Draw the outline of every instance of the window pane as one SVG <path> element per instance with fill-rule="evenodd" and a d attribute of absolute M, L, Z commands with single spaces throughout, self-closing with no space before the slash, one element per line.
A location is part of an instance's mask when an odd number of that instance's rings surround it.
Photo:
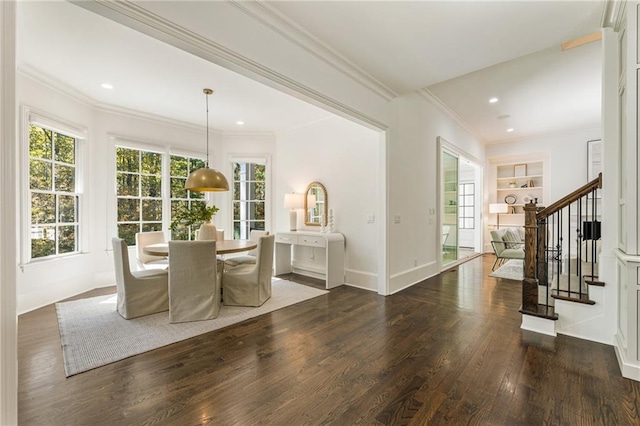
<path fill-rule="evenodd" d="M 140 220 L 139 199 L 118 198 L 118 207 L 117 218 L 118 222 L 138 221 Z"/>
<path fill-rule="evenodd" d="M 261 220 L 265 220 L 265 203 L 263 202 L 257 202 L 255 203 L 251 203 L 253 208 L 253 215 L 249 217 L 253 218 L 251 219 Z"/>
<path fill-rule="evenodd" d="M 142 221 L 162 221 L 162 200 L 142 200 Z"/>
<path fill-rule="evenodd" d="M 124 239 L 129 246 L 135 245 L 135 235 L 139 230 L 139 224 L 118 224 L 118 237 Z"/>
<path fill-rule="evenodd" d="M 234 182 L 234 187 L 233 200 L 240 200 L 240 182 Z"/>
<path fill-rule="evenodd" d="M 474 208 L 472 207 L 465 207 L 465 214 L 464 212 L 465 217 L 473 217 L 474 215 Z"/>
<path fill-rule="evenodd" d="M 141 176 L 141 197 L 150 197 L 159 198 L 162 196 L 161 191 L 161 178 L 157 176 Z"/>
<path fill-rule="evenodd" d="M 468 218 L 470 219 L 465 219 L 465 227 L 468 229 L 473 229 L 474 227 L 474 219 L 472 218 Z"/>
<path fill-rule="evenodd" d="M 117 173 L 117 195 L 124 196 L 139 196 L 139 175 L 134 174 L 122 173 Z"/>
<path fill-rule="evenodd" d="M 56 208 L 55 201 L 55 194 L 31 193 L 31 224 L 50 224 L 55 223 L 55 212 Z"/>
<path fill-rule="evenodd" d="M 57 133 L 55 135 L 55 161 L 63 162 L 71 164 L 75 164 L 75 138 L 71 137 Z"/>
<path fill-rule="evenodd" d="M 253 221 L 249 223 L 250 230 L 265 230 L 265 223 L 262 221 Z"/>
<path fill-rule="evenodd" d="M 29 156 L 46 159 L 52 159 L 52 132 L 31 124 L 29 137 L 30 139 L 30 151 Z"/>
<path fill-rule="evenodd" d="M 55 227 L 51 226 L 31 226 L 31 258 L 37 258 L 46 256 L 55 255 L 56 248 L 55 245 Z"/>
<path fill-rule="evenodd" d="M 171 200 L 171 216 L 175 216 L 177 212 L 181 209 L 185 209 L 188 204 L 188 201 L 175 200 Z"/>
<path fill-rule="evenodd" d="M 469 195 L 465 196 L 465 205 L 468 206 L 473 206 L 474 204 L 474 196 L 472 195 Z"/>
<path fill-rule="evenodd" d="M 186 157 L 172 155 L 170 158 L 170 175 L 178 177 L 188 177 L 188 169 L 189 165 L 188 160 Z"/>
<path fill-rule="evenodd" d="M 161 231 L 162 231 L 162 223 L 160 222 L 157 222 L 153 223 L 143 223 L 142 226 L 142 232 Z"/>
<path fill-rule="evenodd" d="M 205 161 L 200 159 L 191 158 L 190 161 L 190 168 L 189 172 L 192 172 L 197 169 L 205 167 Z"/>
<path fill-rule="evenodd" d="M 178 227 L 175 231 L 172 231 L 171 238 L 174 240 L 188 240 L 189 238 L 189 230 L 187 227 L 181 226 L 182 227 Z"/>
<path fill-rule="evenodd" d="M 116 166 L 118 171 L 136 172 L 140 171 L 139 151 L 137 150 L 120 147 L 116 147 Z"/>
<path fill-rule="evenodd" d="M 255 200 L 265 200 L 265 183 L 263 182 L 257 182 L 253 184 L 255 189 L 253 196 L 254 201 Z"/>
<path fill-rule="evenodd" d="M 171 191 L 170 194 L 171 198 L 187 198 L 187 192 L 184 188 L 185 183 L 187 178 L 176 178 L 172 177 L 170 180 Z"/>
<path fill-rule="evenodd" d="M 55 168 L 55 187 L 56 191 L 69 192 L 75 192 L 75 167 L 58 164 L 56 164 L 54 170 Z"/>
<path fill-rule="evenodd" d="M 239 181 L 240 179 L 240 173 L 241 167 L 239 163 L 233 163 L 233 180 L 235 181 Z"/>
<path fill-rule="evenodd" d="M 45 190 L 52 190 L 52 163 L 40 160 L 30 159 L 30 189 Z"/>
<path fill-rule="evenodd" d="M 234 219 L 239 220 L 240 218 L 240 203 L 238 202 L 233 202 L 233 217 Z"/>
<path fill-rule="evenodd" d="M 141 158 L 142 166 L 141 173 L 148 174 L 159 175 L 161 174 L 162 160 L 162 154 L 153 152 L 141 151 Z"/>
<path fill-rule="evenodd" d="M 188 191 L 189 198 L 192 199 L 204 199 L 204 192 L 194 191 Z"/>
<path fill-rule="evenodd" d="M 58 227 L 58 254 L 69 253 L 76 251 L 76 225 L 70 225 L 68 226 L 62 226 Z"/>
<path fill-rule="evenodd" d="M 76 205 L 77 197 L 72 195 L 59 195 L 58 198 L 58 222 L 63 223 L 71 223 L 76 222 Z"/>

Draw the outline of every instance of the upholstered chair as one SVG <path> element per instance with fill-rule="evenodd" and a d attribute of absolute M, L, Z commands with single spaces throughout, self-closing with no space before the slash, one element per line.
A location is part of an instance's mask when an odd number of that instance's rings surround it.
<path fill-rule="evenodd" d="M 228 268 L 237 266 L 243 264 L 255 264 L 256 262 L 257 248 L 247 252 L 247 254 L 245 255 L 238 256 L 225 259 L 225 266 Z M 256 242 L 262 237 L 269 235 L 269 231 L 253 230 L 250 233 L 250 240 Z"/>
<path fill-rule="evenodd" d="M 226 270 L 223 275 L 223 304 L 233 306 L 260 306 L 271 297 L 271 284 L 272 268 L 274 256 L 274 249 L 275 235 L 259 237 L 257 244 L 256 264 L 244 264 Z"/>
<path fill-rule="evenodd" d="M 496 266 L 500 266 L 509 259 L 524 259 L 524 242 L 522 239 L 523 232 L 515 228 L 511 229 L 507 228 L 505 229 L 491 230 L 490 232 L 492 240 L 491 242 L 496 258 L 491 270 L 495 270 Z"/>
<path fill-rule="evenodd" d="M 161 256 L 155 256 L 144 253 L 144 248 L 149 245 L 159 243 L 165 243 L 165 236 L 163 231 L 153 231 L 149 232 L 136 233 L 135 237 L 136 239 L 136 250 L 137 261 L 139 269 L 166 269 L 168 266 L 168 258 Z"/>
<path fill-rule="evenodd" d="M 153 270 L 131 271 L 127 244 L 124 240 L 117 238 L 112 238 L 117 290 L 117 310 L 124 319 L 130 319 L 168 310 L 168 274 L 166 270 Z"/>
<path fill-rule="evenodd" d="M 221 294 L 217 268 L 216 253 L 216 241 L 169 241 L 169 315 L 171 323 L 205 320 L 216 318 L 219 314 Z"/>

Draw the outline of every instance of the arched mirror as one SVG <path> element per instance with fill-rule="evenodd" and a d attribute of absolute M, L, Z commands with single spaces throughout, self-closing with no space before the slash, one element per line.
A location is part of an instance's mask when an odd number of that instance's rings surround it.
<path fill-rule="evenodd" d="M 308 185 L 304 199 L 305 225 L 310 226 L 318 226 L 322 225 L 326 226 L 327 224 L 328 201 L 326 188 L 319 182 L 313 182 Z"/>

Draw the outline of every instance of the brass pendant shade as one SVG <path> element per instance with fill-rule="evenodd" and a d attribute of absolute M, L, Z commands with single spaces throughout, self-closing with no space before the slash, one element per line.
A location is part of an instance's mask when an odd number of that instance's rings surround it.
<path fill-rule="evenodd" d="M 206 167 L 198 169 L 190 174 L 185 184 L 185 189 L 193 191 L 210 192 L 220 192 L 229 190 L 229 185 L 225 176 L 220 172 L 207 166 Z"/>
<path fill-rule="evenodd" d="M 210 89 L 206 88 L 203 91 L 206 97 L 207 127 L 206 125 L 207 158 L 205 167 L 191 172 L 185 184 L 185 189 L 192 191 L 205 192 L 220 192 L 229 190 L 229 185 L 225 176 L 217 170 L 209 167 L 209 119 L 208 96 L 214 92 Z"/>

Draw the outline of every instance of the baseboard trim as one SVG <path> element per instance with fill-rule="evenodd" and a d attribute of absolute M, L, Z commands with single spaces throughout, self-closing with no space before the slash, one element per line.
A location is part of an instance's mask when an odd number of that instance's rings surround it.
<path fill-rule="evenodd" d="M 622 376 L 631 380 L 640 381 L 640 366 L 629 363 L 626 358 L 626 353 L 623 348 L 622 343 L 618 334 L 616 334 L 614 340 L 614 348 L 616 356 Z"/>

